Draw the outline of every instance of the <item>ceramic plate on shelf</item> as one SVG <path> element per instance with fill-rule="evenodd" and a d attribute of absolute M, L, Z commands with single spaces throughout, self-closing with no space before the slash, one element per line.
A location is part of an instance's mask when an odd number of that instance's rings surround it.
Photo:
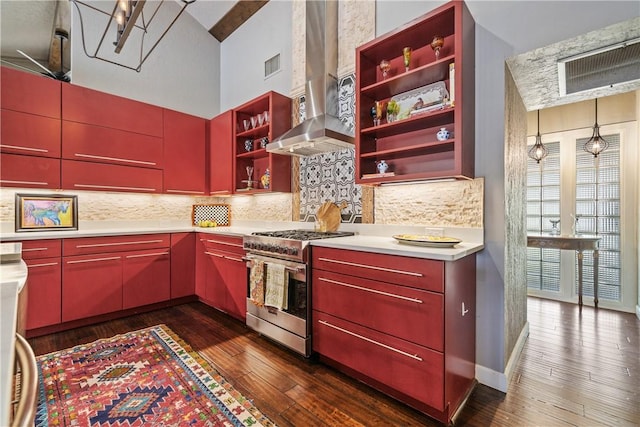
<path fill-rule="evenodd" d="M 443 248 L 450 248 L 462 242 L 462 240 L 456 238 L 443 236 L 415 235 L 411 234 L 392 235 L 392 237 L 398 241 L 398 243 L 419 246 Z"/>
<path fill-rule="evenodd" d="M 412 115 L 426 112 L 444 107 L 444 99 L 450 96 L 443 81 L 439 81 L 416 89 L 399 94 L 390 99 L 398 103 L 400 110 L 398 114 L 398 120 L 407 118 Z"/>

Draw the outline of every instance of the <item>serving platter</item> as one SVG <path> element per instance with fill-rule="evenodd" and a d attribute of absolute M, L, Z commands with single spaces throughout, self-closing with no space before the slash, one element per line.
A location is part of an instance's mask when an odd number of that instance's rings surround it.
<path fill-rule="evenodd" d="M 443 236 L 414 235 L 410 234 L 392 235 L 393 237 L 398 243 L 417 246 L 443 248 L 450 248 L 462 242 L 462 240 L 456 238 Z"/>

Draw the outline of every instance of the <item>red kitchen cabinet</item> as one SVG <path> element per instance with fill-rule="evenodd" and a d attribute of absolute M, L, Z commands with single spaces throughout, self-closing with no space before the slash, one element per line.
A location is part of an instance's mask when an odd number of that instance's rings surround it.
<path fill-rule="evenodd" d="M 56 158 L 60 158 L 61 154 L 61 123 L 59 119 L 10 110 L 2 108 L 0 121 L 2 124 L 1 128 L 0 151 L 8 153 L 47 157 Z"/>
<path fill-rule="evenodd" d="M 205 126 L 206 122 L 204 119 L 175 111 L 165 109 L 163 121 L 164 133 L 164 192 L 172 194 L 189 194 L 204 195 L 206 185 L 205 168 L 206 158 L 205 154 L 206 148 Z"/>
<path fill-rule="evenodd" d="M 123 278 L 122 295 L 123 309 L 128 309 L 159 302 L 170 300 L 170 280 L 171 276 L 170 253 L 168 249 L 128 252 L 123 256 Z"/>
<path fill-rule="evenodd" d="M 443 261 L 312 246 L 313 348 L 324 361 L 355 376 L 362 381 L 445 423 L 449 422 L 475 384 L 475 303 L 476 297 L 475 254 L 455 261 Z"/>
<path fill-rule="evenodd" d="M 148 168 L 163 169 L 163 138 L 88 124 L 62 121 L 62 159 L 77 160 L 102 163 L 108 163 L 140 168 Z"/>
<path fill-rule="evenodd" d="M 228 236 L 199 233 L 198 238 L 200 243 L 199 248 L 200 253 L 197 257 L 197 263 L 196 292 L 204 302 L 242 321 L 246 320 L 247 270 L 243 258 L 245 254 L 242 244 L 242 238 Z"/>
<path fill-rule="evenodd" d="M 61 319 L 61 242 L 57 238 L 49 240 L 30 240 L 22 242 L 22 257 L 28 267 L 27 290 L 27 299 L 26 330 L 59 324 Z"/>
<path fill-rule="evenodd" d="M 196 250 L 196 233 L 174 233 L 170 235 L 171 249 L 171 290 L 170 295 L 171 299 L 194 295 L 196 293 L 195 288 L 196 264 L 195 258 Z"/>
<path fill-rule="evenodd" d="M 122 254 L 116 253 L 103 253 L 81 256 L 63 257 L 62 284 L 62 321 L 64 322 L 86 318 L 98 315 L 122 310 L 123 306 L 122 279 Z"/>
<path fill-rule="evenodd" d="M 67 121 L 89 124 L 162 138 L 163 134 L 162 118 L 163 112 L 161 107 L 156 106 L 83 87 L 71 84 L 62 86 L 62 120 Z"/>
<path fill-rule="evenodd" d="M 39 75 L 16 70 L 2 66 L 0 82 L 1 87 L 0 94 L 0 103 L 2 109 L 29 113 L 35 115 L 53 118 L 60 119 L 61 115 L 61 82 L 56 80 Z"/>
<path fill-rule="evenodd" d="M 230 110 L 217 116 L 209 121 L 208 157 L 209 167 L 209 192 L 211 195 L 222 194 L 232 194 L 233 190 L 233 172 L 232 167 L 234 159 L 233 154 L 233 111 Z"/>
<path fill-rule="evenodd" d="M 61 188 L 60 174 L 61 164 L 60 159 L 35 156 L 27 156 L 14 154 L 0 153 L 0 186 L 7 187 L 42 188 L 57 189 Z"/>
<path fill-rule="evenodd" d="M 67 189 L 83 190 L 106 191 L 138 192 L 159 193 L 162 188 L 162 171 L 157 169 L 124 166 L 101 163 L 96 163 L 83 161 L 61 160 L 61 178 L 62 188 Z"/>

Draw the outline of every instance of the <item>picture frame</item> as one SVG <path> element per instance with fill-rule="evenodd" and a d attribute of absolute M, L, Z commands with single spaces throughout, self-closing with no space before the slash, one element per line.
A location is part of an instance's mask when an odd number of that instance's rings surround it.
<path fill-rule="evenodd" d="M 15 205 L 15 232 L 38 231 L 70 231 L 78 229 L 77 195 L 47 194 L 16 194 Z"/>

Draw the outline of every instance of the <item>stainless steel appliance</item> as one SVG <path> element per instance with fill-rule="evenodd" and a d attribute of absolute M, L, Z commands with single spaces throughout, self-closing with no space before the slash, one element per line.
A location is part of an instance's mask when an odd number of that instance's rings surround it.
<path fill-rule="evenodd" d="M 309 241 L 319 239 L 348 236 L 355 234 L 351 232 L 318 232 L 311 230 L 285 230 L 283 231 L 257 232 L 243 238 L 243 246 L 247 253 L 247 266 L 250 270 L 255 261 L 263 261 L 269 269 L 269 264 L 277 264 L 284 265 L 288 275 L 288 308 L 283 310 L 266 306 L 257 306 L 251 299 L 247 297 L 247 309 L 246 324 L 252 329 L 274 340 L 307 357 L 311 355 L 311 299 L 309 257 Z"/>

